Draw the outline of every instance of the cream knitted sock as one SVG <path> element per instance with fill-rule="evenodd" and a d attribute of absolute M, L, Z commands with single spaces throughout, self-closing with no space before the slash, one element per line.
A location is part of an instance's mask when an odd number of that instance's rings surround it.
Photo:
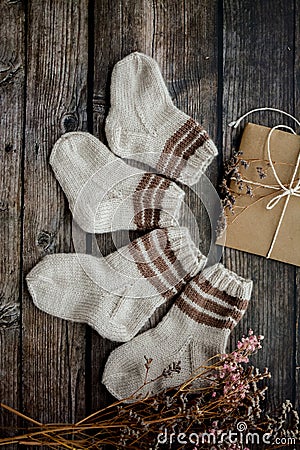
<path fill-rule="evenodd" d="M 169 312 L 157 327 L 144 333 L 113 351 L 109 357 L 103 375 L 103 382 L 111 393 L 119 399 L 128 398 L 143 385 L 145 376 L 145 356 L 152 359 L 149 372 L 149 380 L 153 380 L 160 376 L 169 365 L 180 361 L 181 371 L 169 378 L 161 377 L 140 390 L 138 394 L 156 394 L 164 389 L 176 386 L 187 380 L 201 364 L 214 355 L 225 352 L 228 337 L 231 331 L 243 315 L 248 305 L 252 289 L 252 281 L 243 279 L 227 269 L 220 263 L 206 269 L 187 284 L 182 293 L 176 301 Z"/>
<path fill-rule="evenodd" d="M 69 201 L 70 208 L 76 221 L 85 231 L 93 233 L 100 233 L 125 229 L 150 229 L 174 226 L 178 217 L 184 193 L 176 184 L 153 173 L 146 173 L 130 166 L 117 157 L 102 143 L 89 133 L 81 132 L 72 132 L 64 135 L 57 141 L 51 154 L 50 161 L 56 176 Z"/>
<path fill-rule="evenodd" d="M 142 327 L 158 306 L 178 293 L 185 284 L 204 267 L 206 259 L 196 247 L 191 238 L 187 228 L 173 228 L 158 229 L 151 232 L 104 258 L 98 258 L 83 254 L 56 254 L 47 256 L 33 268 L 26 278 L 29 290 L 36 306 L 45 312 L 63 319 L 86 323 L 92 327 L 102 336 L 112 340 L 124 342 L 131 339 Z"/>
<path fill-rule="evenodd" d="M 105 131 L 111 150 L 119 156 L 137 160 L 146 163 L 168 177 L 189 185 L 196 183 L 218 152 L 214 144 L 203 127 L 190 117 L 175 107 L 165 84 L 158 65 L 151 57 L 135 52 L 126 57 L 115 65 L 112 75 L 111 84 L 111 107 L 107 118 Z"/>

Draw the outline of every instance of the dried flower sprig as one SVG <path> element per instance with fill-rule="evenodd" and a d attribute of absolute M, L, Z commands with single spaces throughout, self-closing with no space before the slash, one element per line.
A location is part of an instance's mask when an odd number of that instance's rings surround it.
<path fill-rule="evenodd" d="M 228 210 L 232 214 L 236 214 L 236 200 L 239 195 L 246 195 L 250 197 L 254 197 L 257 189 L 263 187 L 263 184 L 254 182 L 248 179 L 245 175 L 245 170 L 254 165 L 260 181 L 264 179 L 268 176 L 268 172 L 270 168 L 270 163 L 268 160 L 256 159 L 250 159 L 246 160 L 242 158 L 243 152 L 234 150 L 231 157 L 225 161 L 223 169 L 223 177 L 219 187 L 219 193 L 223 204 L 224 210 Z M 281 165 L 294 167 L 291 164 L 273 161 L 274 166 L 281 166 Z M 260 190 L 259 200 L 273 194 L 273 192 L 269 192 L 263 197 Z M 218 226 L 218 236 L 224 230 L 219 226 Z M 236 185 L 237 189 L 233 189 L 232 183 Z M 247 209 L 249 206 L 244 206 L 242 210 Z M 283 185 L 287 187 L 289 185 L 285 184 Z M 241 212 L 239 205 L 239 212 Z M 298 182 L 298 178 L 295 182 Z"/>
<path fill-rule="evenodd" d="M 229 159 L 224 162 L 223 173 L 223 177 L 220 186 L 219 185 L 221 200 L 222 198 L 224 208 L 228 208 L 233 214 L 233 209 L 235 202 L 235 197 L 232 192 L 230 188 L 230 184 L 232 177 L 236 177 L 238 183 L 241 177 L 239 170 L 240 161 L 240 157 L 243 153 L 239 151 L 234 151 L 232 155 Z"/>
<path fill-rule="evenodd" d="M 241 168 L 247 170 L 251 164 L 256 162 L 260 160 L 246 160 L 241 157 L 244 152 L 238 151 L 234 151 L 231 157 L 224 164 L 223 177 L 222 181 L 220 185 L 220 194 L 223 204 L 224 208 L 227 208 L 233 215 L 235 212 L 234 207 L 236 203 L 236 193 L 230 186 L 232 181 L 234 181 L 238 188 L 238 191 L 243 191 L 244 188 L 246 191 L 245 193 L 251 197 L 254 195 L 252 187 L 242 175 L 241 172 Z M 258 173 L 263 173 L 260 167 L 261 171 Z"/>
<path fill-rule="evenodd" d="M 160 449 L 163 442 L 165 448 L 180 449 L 249 450 L 249 446 L 241 442 L 229 442 L 223 439 L 224 435 L 238 430 L 241 438 L 243 430 L 260 436 L 267 433 L 270 438 L 270 445 L 260 442 L 259 449 L 285 447 L 277 442 L 292 438 L 294 443 L 299 442 L 299 416 L 288 399 L 275 413 L 265 413 L 261 405 L 265 398 L 266 387 L 263 381 L 271 376 L 267 368 L 262 372 L 249 365 L 249 358 L 261 348 L 263 336 L 256 336 L 251 329 L 237 344 L 237 349 L 230 353 L 216 356 L 207 361 L 187 380 L 176 388 L 167 390 L 153 397 L 141 397 L 139 391 L 129 398 L 115 403 L 95 413 L 75 424 L 42 424 L 33 420 L 5 405 L 0 405 L 5 409 L 31 422 L 33 426 L 24 433 L 14 437 L 0 439 L 0 447 L 15 443 L 53 448 L 84 449 L 102 449 L 106 448 L 150 450 Z M 169 377 L 180 371 L 180 362 L 174 362 L 161 373 L 160 377 Z M 148 379 L 150 366 L 156 362 L 145 356 L 145 377 L 144 386 L 154 381 Z"/>

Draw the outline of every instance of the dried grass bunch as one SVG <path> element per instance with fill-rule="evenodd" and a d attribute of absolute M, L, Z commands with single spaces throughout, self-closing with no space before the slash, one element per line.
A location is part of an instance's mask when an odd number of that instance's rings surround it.
<path fill-rule="evenodd" d="M 103 448 L 150 450 L 162 448 L 181 449 L 248 450 L 250 445 L 244 442 L 245 433 L 255 433 L 261 440 L 264 434 L 268 436 L 268 444 L 260 440 L 259 449 L 276 448 L 284 448 L 283 442 L 299 443 L 299 417 L 288 400 L 275 413 L 265 412 L 263 406 L 266 388 L 264 381 L 271 376 L 267 368 L 262 372 L 249 364 L 249 357 L 260 350 L 263 337 L 254 335 L 251 329 L 238 343 L 235 351 L 222 355 L 217 355 L 201 366 L 193 376 L 177 388 L 165 391 L 155 396 L 141 397 L 138 390 L 131 398 L 116 402 L 75 424 L 42 424 L 33 420 L 5 405 L 0 406 L 30 422 L 32 426 L 23 433 L 12 438 L 0 438 L 0 446 L 16 443 L 26 445 L 45 446 L 49 448 L 82 449 L 105 449 Z M 180 370 L 180 362 L 176 361 L 164 370 L 160 377 L 171 377 Z M 156 363 L 149 358 L 145 358 L 145 381 L 143 387 L 152 383 L 148 376 L 150 365 Z M 238 431 L 239 442 L 231 442 L 223 435 Z"/>

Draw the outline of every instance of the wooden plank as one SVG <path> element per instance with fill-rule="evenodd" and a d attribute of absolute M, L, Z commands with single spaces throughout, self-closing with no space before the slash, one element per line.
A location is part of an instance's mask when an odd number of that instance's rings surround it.
<path fill-rule="evenodd" d="M 201 8 L 198 1 L 161 2 L 135 1 L 128 0 L 120 2 L 96 2 L 95 7 L 94 101 L 94 133 L 105 141 L 104 130 L 104 122 L 109 106 L 109 84 L 110 74 L 114 64 L 121 58 L 134 51 L 140 51 L 156 58 L 161 68 L 175 105 L 206 125 L 216 140 L 217 108 L 217 1 L 201 1 Z M 92 368 L 91 383 L 93 389 L 90 409 L 94 410 L 113 399 L 99 382 L 107 357 L 116 344 L 101 339 L 97 334 L 92 332 L 91 339 L 92 345 L 91 360 Z M 207 246 L 205 229 L 209 224 L 201 203 L 195 196 L 191 195 L 188 201 L 194 201 L 193 206 L 197 220 L 202 225 L 203 247 Z M 112 241 L 105 236 L 98 239 L 101 250 L 108 254 L 112 249 Z M 144 328 L 145 329 L 155 325 L 161 318 L 167 309 L 167 305 L 159 310 Z M 216 173 L 216 162 L 213 169 Z M 186 189 L 188 198 L 190 192 Z"/>
<path fill-rule="evenodd" d="M 94 78 L 93 101 L 93 133 L 105 143 L 104 123 L 109 107 L 109 101 L 110 74 L 115 63 L 122 58 L 133 51 L 140 50 L 151 54 L 152 24 L 152 11 L 151 4 L 147 0 L 113 2 L 107 1 L 95 2 L 94 21 L 94 38 L 95 42 L 94 53 Z M 92 330 L 90 334 L 91 350 L 90 356 L 91 370 L 91 377 L 89 385 L 93 388 L 89 393 L 88 399 L 90 410 L 94 411 L 102 406 L 111 402 L 113 398 L 101 383 L 102 374 L 107 357 L 116 344 L 100 337 L 97 333 Z M 106 234 L 97 237 L 97 241 L 103 255 L 108 254 L 115 249 L 111 236 Z M 118 235 L 118 241 L 123 242 L 122 231 Z M 96 249 L 91 249 L 94 253 Z"/>
<path fill-rule="evenodd" d="M 295 375 L 294 394 L 294 398 L 293 400 L 299 411 L 300 407 L 300 338 L 300 268 L 296 268 L 295 285 L 294 309 L 295 327 L 296 331 L 295 338 Z M 300 25 L 299 21 L 300 7 L 299 2 L 295 2 L 295 23 L 295 28 L 294 45 L 290 49 L 295 52 L 294 71 L 294 115 L 299 121 L 300 101 L 300 50 L 298 45 L 300 38 Z M 300 127 L 298 127 L 298 135 L 300 132 Z"/>
<path fill-rule="evenodd" d="M 293 48 L 294 32 L 292 25 L 294 18 L 294 3 L 281 0 L 251 1 L 223 0 L 224 18 L 224 46 L 223 123 L 225 156 L 227 156 L 231 147 L 231 137 L 227 124 L 244 113 L 255 107 L 272 106 L 288 111 L 293 111 L 294 93 L 293 52 L 288 49 Z M 267 365 L 272 373 L 268 397 L 270 408 L 287 398 L 292 399 L 294 391 L 294 359 L 293 350 L 295 339 L 294 298 L 294 267 L 278 262 L 232 250 L 225 250 L 225 264 L 243 276 L 254 278 L 254 287 L 251 304 L 245 318 L 232 337 L 232 346 L 241 334 L 251 327 L 258 333 L 265 335 L 264 349 L 253 360 L 262 368 Z M 271 114 L 264 114 L 251 117 L 254 122 L 269 125 L 281 123 L 282 117 Z"/>
<path fill-rule="evenodd" d="M 0 122 L 0 134 L 1 138 L 0 155 L 0 246 L 1 250 L 0 273 L 1 284 L 0 293 L 0 397 L 2 402 L 16 408 L 20 407 L 20 320 L 19 308 L 20 264 L 21 203 L 22 195 L 22 179 L 21 175 L 23 150 L 22 145 L 24 113 L 24 12 L 22 3 L 14 4 L 1 0 L 0 7 L 1 48 L 0 53 L 0 103 L 1 107 Z M 15 426 L 17 422 L 15 417 L 0 411 L 0 427 Z"/>
<path fill-rule="evenodd" d="M 28 67 L 24 180 L 25 184 L 24 249 L 24 276 L 45 254 L 71 251 L 71 238 L 70 215 L 66 201 L 49 165 L 48 160 L 53 144 L 63 132 L 87 128 L 88 14 L 88 0 L 69 0 L 62 2 L 58 0 L 48 0 L 43 2 L 30 1 L 28 5 L 27 58 Z M 82 418 L 85 414 L 85 326 L 59 320 L 39 311 L 34 305 L 24 285 L 22 342 L 23 346 L 22 385 L 23 408 L 25 413 L 43 422 L 69 422 Z"/>
<path fill-rule="evenodd" d="M 24 3 L 1 0 L 0 98 L 4 114 L 0 114 L 0 133 L 2 140 L 0 156 L 1 182 L 0 213 L 1 259 L 0 272 L 2 284 L 0 298 L 0 400 L 20 409 L 24 405 L 24 412 L 42 421 L 70 421 L 82 418 L 87 410 L 94 410 L 112 400 L 100 382 L 103 368 L 109 353 L 115 345 L 88 329 L 85 342 L 85 327 L 64 322 L 41 313 L 34 307 L 24 285 L 22 337 L 20 333 L 19 313 L 20 245 L 24 240 L 24 275 L 48 252 L 72 251 L 70 217 L 65 199 L 48 165 L 48 158 L 53 144 L 61 133 L 75 129 L 87 129 L 88 27 L 88 2 L 90 6 L 90 21 L 94 21 L 94 36 L 90 43 L 90 56 L 94 57 L 93 119 L 94 134 L 104 139 L 104 120 L 109 108 L 109 84 L 112 67 L 120 59 L 136 49 L 155 57 L 159 63 L 175 104 L 204 124 L 218 143 L 217 126 L 221 111 L 217 109 L 221 84 L 218 76 L 220 21 L 221 10 L 217 1 L 172 1 L 125 0 L 121 2 L 94 2 L 80 0 L 28 2 L 27 64 L 28 68 L 24 174 L 22 152 L 24 111 Z M 293 46 L 299 39 L 299 5 L 278 0 L 270 2 L 224 0 L 224 73 L 223 120 L 225 157 L 232 146 L 226 123 L 252 107 L 270 105 L 280 107 L 291 112 L 299 111 L 299 52 Z M 225 264 L 243 276 L 251 276 L 255 282 L 251 306 L 245 319 L 232 336 L 231 346 L 249 326 L 266 335 L 265 348 L 256 358 L 257 366 L 270 366 L 273 376 L 269 397 L 272 406 L 288 397 L 299 403 L 300 375 L 299 297 L 300 271 L 290 266 L 226 249 Z M 187 200 L 201 225 L 201 249 L 208 251 L 208 220 L 200 201 L 186 189 Z M 114 249 L 111 236 L 104 235 L 97 239 L 103 253 L 108 254 Z M 154 326 L 167 310 L 167 305 L 158 311 L 145 327 Z M 23 176 L 24 180 L 24 235 L 20 235 L 21 223 Z M 10 416 L 0 414 L 0 425 L 16 425 Z M 278 123 L 279 118 L 273 115 L 257 117 L 268 124 Z M 211 177 L 216 183 L 217 162 L 208 170 Z M 191 224 L 186 213 L 182 219 Z M 19 351 L 21 341 L 23 354 L 21 359 Z M 18 390 L 22 381 L 22 393 Z M 294 37 L 293 20 L 296 25 Z"/>
<path fill-rule="evenodd" d="M 300 391 L 300 330 L 300 299 L 299 301 L 300 295 L 300 269 L 298 268 L 296 269 L 295 286 L 294 308 L 295 328 L 295 345 L 294 349 L 295 359 L 295 370 L 294 374 L 295 380 L 292 385 L 293 391 L 293 401 L 295 408 L 300 409 L 300 397 L 299 393 Z"/>

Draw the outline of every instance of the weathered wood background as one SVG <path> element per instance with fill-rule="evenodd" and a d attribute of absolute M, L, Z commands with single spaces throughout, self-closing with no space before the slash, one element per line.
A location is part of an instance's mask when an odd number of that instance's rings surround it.
<path fill-rule="evenodd" d="M 112 67 L 120 59 L 136 49 L 157 58 L 175 104 L 207 127 L 220 149 L 220 156 L 209 169 L 209 175 L 216 186 L 224 155 L 229 156 L 231 144 L 227 123 L 253 107 L 274 106 L 299 115 L 300 104 L 299 42 L 299 1 L 289 0 L 51 0 L 38 1 L 0 0 L 0 225 L 1 279 L 0 302 L 0 400 L 43 422 L 75 421 L 112 400 L 100 381 L 103 368 L 109 353 L 115 344 L 103 339 L 84 325 L 68 323 L 44 314 L 34 307 L 24 282 L 25 275 L 47 253 L 72 251 L 71 220 L 67 202 L 47 162 L 53 145 L 62 133 L 73 130 L 88 130 L 105 141 L 104 122 L 109 106 L 109 86 Z M 246 316 L 232 337 L 232 344 L 250 326 L 265 336 L 264 348 L 255 360 L 261 368 L 268 366 L 273 374 L 268 397 L 271 406 L 287 398 L 299 405 L 300 374 L 299 303 L 300 270 L 292 266 L 232 250 L 226 250 L 224 256 L 226 266 L 255 281 L 251 305 Z M 207 218 L 200 203 L 191 200 L 202 234 L 204 250 L 209 239 Z M 97 240 L 106 255 L 113 248 L 110 236 L 104 235 Z M 255 119 L 272 126 L 280 118 L 265 113 Z M 15 426 L 15 419 L 0 412 L 0 426 Z M 91 238 L 82 234 L 82 241 L 87 251 L 93 251 Z M 153 326 L 164 313 L 161 309 L 150 322 Z"/>

